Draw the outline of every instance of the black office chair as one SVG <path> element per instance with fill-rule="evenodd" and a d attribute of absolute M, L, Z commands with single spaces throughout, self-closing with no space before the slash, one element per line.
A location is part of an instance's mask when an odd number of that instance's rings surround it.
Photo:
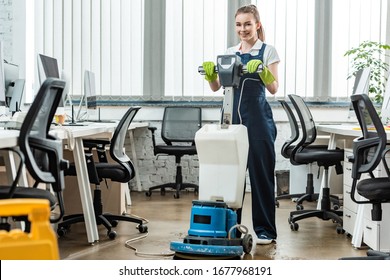
<path fill-rule="evenodd" d="M 156 186 L 150 187 L 145 196 L 151 196 L 153 189 L 160 189 L 161 195 L 165 195 L 165 188 L 171 188 L 176 190 L 173 198 L 179 198 L 181 189 L 193 188 L 196 194 L 198 191 L 198 185 L 189 183 L 184 183 L 182 176 L 181 158 L 185 155 L 196 155 L 197 153 L 194 140 L 195 134 L 201 126 L 202 121 L 201 116 L 201 108 L 197 107 L 179 106 L 173 107 L 165 107 L 161 131 L 161 137 L 165 144 L 156 144 L 155 132 L 157 128 L 153 127 L 149 127 L 152 133 L 152 138 L 155 156 L 166 155 L 175 156 L 176 166 L 176 179 L 174 183 L 168 183 Z"/>
<path fill-rule="evenodd" d="M 103 224 L 107 230 L 107 234 L 110 239 L 116 239 L 117 233 L 112 228 L 117 226 L 118 221 L 124 221 L 136 223 L 139 232 L 144 233 L 148 231 L 148 227 L 144 224 L 145 220 L 141 218 L 133 217 L 126 214 L 118 215 L 103 212 L 103 208 L 100 185 L 101 181 L 108 179 L 112 181 L 123 183 L 127 183 L 135 176 L 134 165 L 124 151 L 125 140 L 128 134 L 128 129 L 134 117 L 141 107 L 130 107 L 127 111 L 118 124 L 115 130 L 111 141 L 106 140 L 92 139 L 84 140 L 83 143 L 86 151 L 85 155 L 87 164 L 90 183 L 95 184 L 93 201 L 96 223 L 99 225 Z M 84 215 L 82 213 L 64 216 L 62 221 L 58 226 L 57 232 L 59 236 L 64 236 L 67 232 L 72 224 L 84 222 Z M 77 176 L 75 165 L 72 163 L 64 175 L 71 176 Z M 109 144 L 109 154 L 114 163 L 109 163 L 106 154 L 106 148 Z M 93 150 L 96 150 L 99 162 L 95 162 L 93 156 Z"/>
<path fill-rule="evenodd" d="M 351 199 L 358 204 L 372 204 L 371 217 L 373 221 L 382 221 L 382 214 L 381 203 L 390 203 L 390 172 L 385 157 L 390 148 L 386 148 L 387 138 L 386 133 L 380 118 L 377 113 L 375 108 L 369 98 L 366 94 L 356 94 L 351 96 L 352 103 L 363 135 L 353 140 L 353 157 L 348 159 L 352 164 L 352 177 L 353 181 L 351 191 Z M 373 250 L 368 250 L 367 257 L 363 257 L 341 258 L 344 259 L 385 259 L 390 260 L 390 253 L 386 253 Z M 373 172 L 382 160 L 387 176 L 374 178 Z M 368 200 L 362 201 L 356 199 L 356 193 Z M 360 180 L 362 174 L 369 174 L 370 178 Z"/>
<path fill-rule="evenodd" d="M 282 146 L 281 151 L 282 156 L 287 159 L 290 159 L 290 162 L 294 165 L 302 165 L 291 159 L 291 154 L 295 147 L 297 142 L 299 142 L 299 126 L 295 116 L 291 108 L 285 100 L 278 100 L 281 104 L 287 115 L 289 121 L 291 134 L 289 138 L 285 142 Z M 280 195 L 275 198 L 276 202 L 276 207 L 279 207 L 279 200 L 284 199 L 296 199 L 296 210 L 303 210 L 304 208 L 302 204 L 305 201 L 312 202 L 318 200 L 319 195 L 318 193 L 314 193 L 313 174 L 311 171 L 312 167 L 312 162 L 308 163 L 309 169 L 307 176 L 306 193 L 284 194 Z M 311 145 L 306 147 L 308 149 L 327 149 L 327 146 L 323 145 Z"/>
<path fill-rule="evenodd" d="M 19 156 L 23 165 L 23 159 L 29 173 L 35 181 L 32 187 L 19 187 L 18 183 L 22 170 L 20 165 L 18 169 L 17 174 L 12 186 L 0 186 L 0 199 L 15 198 L 37 198 L 46 199 L 50 202 L 50 206 L 52 210 L 59 206 L 59 213 L 54 215 L 49 219 L 53 223 L 58 222 L 64 214 L 64 205 L 62 196 L 62 192 L 64 188 L 64 172 L 69 166 L 69 161 L 62 159 L 63 151 L 62 141 L 48 133 L 65 86 L 65 82 L 58 79 L 50 78 L 44 81 L 28 111 L 20 129 L 20 134 L 18 139 L 19 153 L 16 147 L 15 151 Z M 42 189 L 37 186 L 42 183 L 51 185 L 51 189 Z M 19 219 L 15 218 L 17 220 L 28 221 L 24 216 Z M 29 223 L 26 223 L 26 231 L 29 231 Z"/>
<path fill-rule="evenodd" d="M 325 184 L 322 190 L 321 209 L 307 210 L 299 210 L 291 212 L 288 221 L 292 230 L 298 230 L 299 226 L 296 222 L 300 220 L 312 217 L 317 217 L 323 220 L 332 220 L 338 224 L 337 229 L 337 233 L 343 233 L 342 222 L 342 218 L 343 212 L 340 210 L 335 210 L 339 208 L 336 202 L 336 209 L 331 209 L 331 202 L 332 198 L 330 194 L 330 190 L 328 182 L 329 178 L 329 167 L 336 166 L 336 174 L 342 174 L 343 171 L 341 163 L 344 159 L 344 149 L 312 149 L 308 148 L 316 139 L 317 134 L 314 120 L 307 105 L 301 96 L 291 94 L 289 97 L 298 115 L 300 122 L 302 133 L 302 139 L 295 146 L 291 153 L 291 160 L 297 164 L 308 164 L 316 162 L 319 167 L 324 167 Z"/>

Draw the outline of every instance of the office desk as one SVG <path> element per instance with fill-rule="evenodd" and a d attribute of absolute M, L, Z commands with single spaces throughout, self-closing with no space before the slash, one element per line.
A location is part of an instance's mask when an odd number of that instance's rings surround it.
<path fill-rule="evenodd" d="M 87 166 L 84 154 L 83 138 L 96 137 L 102 135 L 112 134 L 116 126 L 116 123 L 92 123 L 86 126 L 76 126 L 56 127 L 50 131 L 51 133 L 66 142 L 68 147 L 73 153 L 77 176 L 78 185 L 80 193 L 82 207 L 83 211 L 88 242 L 93 243 L 99 240 L 99 237 L 96 223 L 92 197 L 89 180 Z"/>
<path fill-rule="evenodd" d="M 329 144 L 329 148 L 335 149 L 336 145 L 336 142 L 340 140 L 344 141 L 343 147 L 347 153 L 347 148 L 351 149 L 353 139 L 363 136 L 358 124 L 341 124 L 339 125 L 316 125 L 318 132 L 330 134 Z M 353 228 L 352 239 L 352 245 L 357 248 L 361 247 L 363 242 L 364 223 L 364 212 L 365 206 L 370 204 L 358 204 L 357 206 L 356 221 Z M 373 239 L 379 239 L 374 243 L 379 243 L 380 239 L 379 232 L 376 232 L 372 238 Z M 383 206 L 383 211 L 384 217 L 390 215 L 389 210 L 385 210 L 387 206 Z M 388 223 L 384 222 L 381 226 L 384 231 L 388 232 Z M 390 141 L 390 131 L 386 130 L 388 142 Z M 349 194 L 344 192 L 344 196 Z M 386 243 L 388 242 L 382 242 L 382 245 Z M 381 248 L 372 248 L 376 250 Z M 346 201 L 345 197 L 343 201 Z M 346 206 L 344 210 L 346 212 Z M 386 247 L 389 245 L 383 245 Z"/>
<path fill-rule="evenodd" d="M 17 146 L 18 142 L 19 131 L 17 130 L 8 130 L 0 129 L 0 148 L 4 148 L 13 147 Z"/>
<path fill-rule="evenodd" d="M 93 202 L 85 158 L 84 153 L 83 139 L 88 138 L 106 138 L 110 139 L 116 127 L 117 123 L 90 123 L 89 125 L 81 126 L 64 126 L 55 127 L 49 132 L 60 139 L 61 139 L 66 143 L 68 148 L 72 151 L 78 176 L 77 177 L 78 186 L 81 200 L 82 208 L 85 218 L 85 223 L 88 242 L 93 243 L 99 240 L 99 237 L 97 227 L 95 220 L 95 215 L 93 207 Z M 19 130 L 6 130 L 0 129 L 0 148 L 13 147 L 17 146 L 18 142 Z M 129 128 L 130 138 L 131 136 L 131 146 L 135 168 L 138 170 L 132 131 L 137 128 L 143 127 L 147 127 L 149 123 L 132 123 Z M 6 165 L 7 170 L 15 170 L 15 165 L 12 153 L 9 153 L 9 164 Z M 125 187 L 127 203 L 131 203 L 130 195 L 127 187 L 126 189 Z M 14 177 L 15 171 L 11 171 Z M 25 183 L 27 184 L 27 179 L 25 179 Z M 140 188 L 140 184 L 136 187 Z"/>
<path fill-rule="evenodd" d="M 69 147 L 72 149 L 75 160 L 76 169 L 78 174 L 78 185 L 80 192 L 82 206 L 85 219 L 85 223 L 87 234 L 88 242 L 93 243 L 99 240 L 91 193 L 89 186 L 89 181 L 86 162 L 85 160 L 83 143 L 82 139 L 88 137 L 97 136 L 103 134 L 112 134 L 116 126 L 116 123 L 102 124 L 93 124 L 86 126 L 57 127 L 51 130 L 50 133 L 67 142 Z M 19 130 L 6 130 L 0 129 L 0 148 L 11 147 L 17 146 L 18 142 Z M 9 160 L 6 159 L 6 168 L 13 173 L 15 169 L 15 162 L 13 162 L 13 156 L 9 152 Z M 11 162 L 7 165 L 7 161 Z"/>
<path fill-rule="evenodd" d="M 116 123 L 91 123 L 87 126 L 70 126 L 53 128 L 52 133 L 64 140 L 68 147 L 68 149 L 72 151 L 77 174 L 77 181 L 79 189 L 82 209 L 85 217 L 85 224 L 89 243 L 93 243 L 99 239 L 93 206 L 93 201 L 92 196 L 84 153 L 83 139 L 91 138 L 93 139 L 100 138 L 111 139 L 113 133 L 117 125 Z M 146 127 L 150 124 L 141 122 L 134 122 L 130 124 L 129 129 L 130 144 L 132 153 L 132 158 L 136 174 L 135 178 L 137 183 L 138 190 L 142 189 L 138 173 L 137 157 L 135 147 L 133 135 L 133 131 L 138 128 Z M 122 189 L 126 192 L 124 193 L 127 205 L 131 205 L 131 199 L 128 184 L 125 184 Z"/>

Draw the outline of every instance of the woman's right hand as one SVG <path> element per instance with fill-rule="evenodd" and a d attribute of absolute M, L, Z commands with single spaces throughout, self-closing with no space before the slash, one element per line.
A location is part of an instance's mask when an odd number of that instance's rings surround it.
<path fill-rule="evenodd" d="M 202 66 L 205 72 L 205 80 L 209 82 L 214 82 L 216 79 L 217 81 L 217 74 L 215 71 L 215 66 L 214 62 L 208 61 L 204 62 L 203 62 Z"/>

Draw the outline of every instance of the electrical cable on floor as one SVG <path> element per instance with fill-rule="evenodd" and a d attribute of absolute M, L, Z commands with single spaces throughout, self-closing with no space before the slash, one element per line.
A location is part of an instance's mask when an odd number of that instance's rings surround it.
<path fill-rule="evenodd" d="M 131 245 L 129 244 L 143 239 L 145 239 L 148 235 L 148 233 L 146 233 L 141 235 L 125 241 L 125 247 L 126 247 L 134 251 L 136 256 L 145 257 L 165 257 L 163 258 L 169 257 L 173 257 L 175 253 L 171 251 L 169 252 L 153 253 L 143 252 L 139 252 L 138 249 Z M 130 214 L 125 213 L 127 214 L 126 215 L 140 219 L 144 221 L 144 224 L 147 224 L 149 221 L 146 219 L 145 218 Z"/>
<path fill-rule="evenodd" d="M 175 253 L 173 252 L 169 252 L 153 253 L 143 252 L 139 252 L 138 249 L 131 245 L 129 244 L 145 238 L 148 236 L 148 233 L 147 233 L 140 236 L 130 239 L 125 242 L 125 247 L 126 247 L 135 251 L 135 255 L 137 256 L 144 257 L 173 257 Z"/>

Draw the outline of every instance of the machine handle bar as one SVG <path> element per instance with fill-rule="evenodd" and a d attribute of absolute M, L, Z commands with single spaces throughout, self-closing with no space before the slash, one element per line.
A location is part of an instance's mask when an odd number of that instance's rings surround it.
<path fill-rule="evenodd" d="M 205 75 L 206 74 L 204 69 L 203 66 L 199 66 L 198 68 L 198 72 L 202 75 Z M 260 64 L 257 69 L 256 73 L 260 73 L 262 72 L 264 67 L 263 64 Z M 246 65 L 242 65 L 242 74 L 246 74 L 248 73 Z M 214 70 L 217 74 L 218 73 L 218 69 L 217 66 L 214 66 Z"/>

